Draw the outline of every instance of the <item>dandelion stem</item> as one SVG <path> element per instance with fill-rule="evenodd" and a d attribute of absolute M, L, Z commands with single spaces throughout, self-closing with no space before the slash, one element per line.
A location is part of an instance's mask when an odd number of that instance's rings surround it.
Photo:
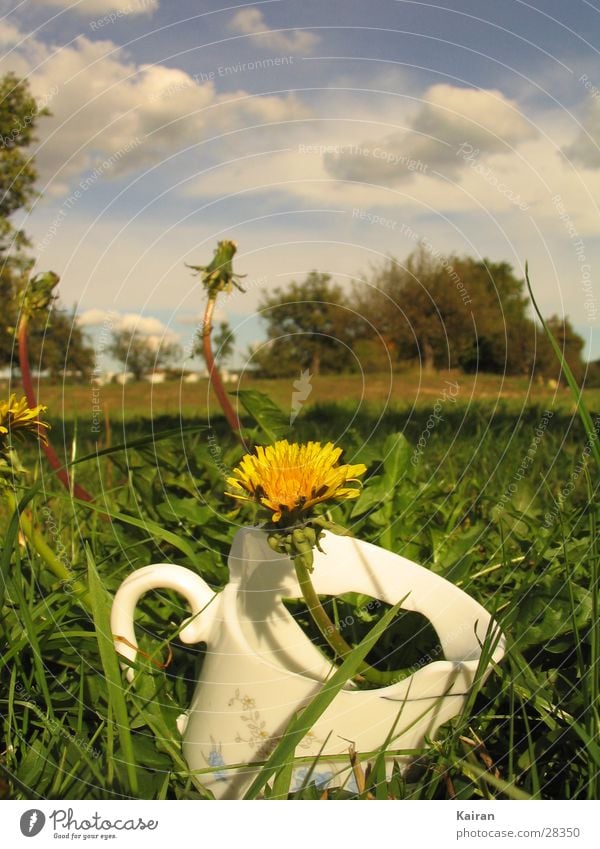
<path fill-rule="evenodd" d="M 310 614 L 324 639 L 338 656 L 343 660 L 354 650 L 341 635 L 323 607 L 311 581 L 310 574 L 305 561 L 305 555 L 297 555 L 293 560 L 300 588 Z M 398 670 L 384 671 L 378 670 L 364 662 L 359 668 L 355 681 L 365 680 L 379 686 L 386 686 L 396 683 L 409 675 L 411 670 Z"/>
<path fill-rule="evenodd" d="M 29 363 L 27 334 L 28 330 L 28 313 L 22 312 L 18 327 L 18 352 L 22 383 L 29 407 L 37 407 L 37 400 L 33 385 Z M 71 488 L 71 480 L 67 471 L 62 465 L 51 444 L 46 444 L 42 441 L 41 446 L 52 469 L 56 471 L 58 477 L 66 489 L 80 499 L 89 502 L 93 501 L 92 496 L 82 487 L 76 483 Z"/>
<path fill-rule="evenodd" d="M 212 349 L 212 342 L 211 338 L 213 326 L 212 321 L 216 301 L 217 291 L 209 293 L 204 316 L 202 333 L 203 351 L 209 378 L 227 421 L 233 433 L 239 437 L 241 429 L 241 424 L 223 385 L 220 373 L 216 365 Z"/>

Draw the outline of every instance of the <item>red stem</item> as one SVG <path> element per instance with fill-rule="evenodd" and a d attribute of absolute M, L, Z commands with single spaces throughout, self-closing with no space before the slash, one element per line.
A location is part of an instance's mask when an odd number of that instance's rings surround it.
<path fill-rule="evenodd" d="M 22 316 L 19 323 L 18 332 L 18 352 L 22 383 L 29 407 L 34 407 L 38 404 L 32 381 L 29 363 L 27 333 L 28 317 Z M 69 493 L 71 492 L 71 481 L 66 469 L 61 468 L 62 464 L 50 443 L 46 444 L 41 440 L 42 448 L 51 467 L 56 471 L 59 478 Z M 82 500 L 91 502 L 94 498 L 82 487 L 76 482 L 73 487 L 73 495 Z"/>
<path fill-rule="evenodd" d="M 204 356 L 209 376 L 209 380 L 212 384 L 216 395 L 232 432 L 239 438 L 242 425 L 230 401 L 222 382 L 221 377 L 213 356 L 211 339 L 213 314 L 216 301 L 216 295 L 209 295 L 204 316 L 202 336 Z"/>

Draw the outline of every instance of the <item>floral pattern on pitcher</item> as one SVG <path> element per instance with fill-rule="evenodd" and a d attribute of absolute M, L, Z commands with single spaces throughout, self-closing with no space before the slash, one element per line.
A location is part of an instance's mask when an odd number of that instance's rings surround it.
<path fill-rule="evenodd" d="M 226 766 L 226 763 L 222 755 L 222 747 L 220 742 L 215 741 L 211 734 L 210 740 L 211 739 L 212 746 L 209 752 L 208 756 L 204 756 L 209 766 L 214 767 Z M 227 774 L 222 770 L 217 769 L 212 772 L 215 779 L 219 781 L 227 781 Z"/>
<path fill-rule="evenodd" d="M 325 791 L 329 783 L 334 776 L 334 772 L 329 771 L 325 772 L 313 772 L 310 776 L 308 784 L 314 784 L 318 791 Z M 309 771 L 309 767 L 302 767 L 294 771 L 294 783 L 292 787 L 292 792 L 297 792 L 304 788 Z"/>
<path fill-rule="evenodd" d="M 234 695 L 228 702 L 229 707 L 236 705 L 243 711 L 248 713 L 241 713 L 240 718 L 245 724 L 246 736 L 238 731 L 233 739 L 237 743 L 243 743 L 249 746 L 258 747 L 256 751 L 256 759 L 260 760 L 269 757 L 282 738 L 281 735 L 270 734 L 266 727 L 266 721 L 262 719 L 260 710 L 256 709 L 256 700 L 247 694 L 241 694 L 240 689 L 236 688 Z M 310 749 L 321 742 L 310 730 L 298 745 L 299 749 Z"/>
<path fill-rule="evenodd" d="M 236 705 L 246 713 L 241 713 L 240 718 L 245 725 L 243 734 L 238 731 L 234 737 L 235 743 L 244 743 L 253 747 L 258 747 L 257 756 L 261 757 L 268 756 L 278 743 L 279 738 L 271 736 L 266 727 L 266 722 L 261 717 L 260 711 L 256 709 L 255 699 L 246 694 L 241 694 L 238 687 L 234 695 L 228 702 L 228 706 L 232 707 Z"/>

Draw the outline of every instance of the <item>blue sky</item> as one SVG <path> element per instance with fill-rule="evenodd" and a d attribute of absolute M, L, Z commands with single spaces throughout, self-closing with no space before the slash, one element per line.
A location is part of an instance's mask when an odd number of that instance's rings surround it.
<path fill-rule="evenodd" d="M 51 268 L 61 275 L 61 299 L 66 304 L 77 303 L 80 320 L 98 339 L 103 327 L 121 325 L 186 344 L 202 309 L 202 294 L 184 264 L 208 262 L 218 238 L 235 238 L 239 246 L 237 269 L 248 274 L 248 295 L 234 295 L 222 308 L 237 332 L 240 363 L 247 347 L 263 333 L 257 313 L 261 293 L 316 269 L 330 273 L 343 287 L 389 254 L 404 258 L 425 237 L 437 253 L 454 251 L 510 262 L 520 274 L 528 259 L 543 312 L 569 316 L 586 341 L 588 356 L 600 357 L 597 327 L 598 304 L 600 156 L 600 8 L 587 0 L 522 2 L 518 0 L 425 3 L 402 0 L 280 0 L 242 5 L 151 0 L 27 0 L 19 4 L 3 4 L 0 25 L 0 72 L 13 70 L 29 79 L 34 95 L 54 113 L 40 123 L 40 141 L 35 152 L 43 194 L 23 223 L 34 244 L 40 269 Z"/>

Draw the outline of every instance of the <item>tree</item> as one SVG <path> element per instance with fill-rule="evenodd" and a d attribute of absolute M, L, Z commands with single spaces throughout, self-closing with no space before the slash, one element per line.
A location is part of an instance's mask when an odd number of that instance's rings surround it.
<path fill-rule="evenodd" d="M 3 330 L 0 334 L 0 365 L 12 365 L 15 359 L 15 333 L 24 293 L 28 290 L 33 261 L 28 252 L 30 245 L 24 233 L 12 224 L 12 215 L 27 207 L 36 195 L 35 184 L 37 176 L 34 161 L 28 150 L 36 138 L 38 118 L 49 114 L 48 110 L 39 108 L 29 89 L 27 82 L 10 73 L 0 79 L 0 296 L 3 308 Z M 74 323 L 73 315 L 55 305 L 49 316 L 46 309 L 32 316 L 29 322 L 30 352 L 33 364 L 41 370 L 48 370 L 54 378 L 66 372 L 88 373 L 93 366 L 94 353 L 83 333 Z"/>
<path fill-rule="evenodd" d="M 332 283 L 329 275 L 312 271 L 301 284 L 293 280 L 285 289 L 279 287 L 271 294 L 264 295 L 260 304 L 261 316 L 266 322 L 268 341 L 254 352 L 254 359 L 261 373 L 269 377 L 293 375 L 308 369 L 313 376 L 323 372 L 339 372 L 356 367 L 351 345 L 357 336 L 356 324 L 353 313 L 346 301 L 340 287 Z"/>
<path fill-rule="evenodd" d="M 220 325 L 218 333 L 214 336 L 214 345 L 216 352 L 216 356 L 221 362 L 225 362 L 232 356 L 235 346 L 235 336 L 230 326 L 227 321 L 222 321 Z"/>
<path fill-rule="evenodd" d="M 142 336 L 128 329 L 113 330 L 111 343 L 107 352 L 124 365 L 125 369 L 133 374 L 135 380 L 141 380 L 147 372 L 167 367 L 182 354 L 179 345 L 160 340 L 157 345 L 155 338 Z"/>
<path fill-rule="evenodd" d="M 0 79 L 0 216 L 6 229 L 9 216 L 18 210 L 26 208 L 35 195 L 35 183 L 37 175 L 32 157 L 27 154 L 26 149 L 34 142 L 38 116 L 49 114 L 47 110 L 40 110 L 29 89 L 27 82 L 19 79 L 11 72 Z"/>
<path fill-rule="evenodd" d="M 381 335 L 389 352 L 400 360 L 419 361 L 425 370 L 459 368 L 467 372 L 482 371 L 512 374 L 529 374 L 539 357 L 535 349 L 545 348 L 535 324 L 527 315 L 528 305 L 524 281 L 518 278 L 508 263 L 451 255 L 439 257 L 423 246 L 401 263 L 391 257 L 372 272 L 371 279 L 365 279 L 355 294 L 355 304 Z M 577 360 L 575 349 L 571 347 L 571 355 Z"/>
<path fill-rule="evenodd" d="M 357 306 L 384 340 L 387 348 L 399 360 L 420 361 L 425 370 L 456 367 L 471 343 L 472 324 L 468 297 L 452 281 L 454 277 L 462 283 L 450 261 L 442 262 L 422 247 L 409 256 L 404 264 L 391 257 L 373 271 L 370 279 L 363 282 Z"/>
<path fill-rule="evenodd" d="M 513 374 L 528 374 L 532 369 L 536 330 L 534 324 L 527 315 L 528 299 L 525 293 L 525 281 L 516 276 L 512 267 L 507 262 L 495 262 L 485 259 L 481 261 L 469 257 L 465 258 L 453 258 L 457 271 L 470 295 L 472 320 L 474 330 L 470 345 L 462 352 L 459 365 L 467 372 L 480 371 Z"/>
<path fill-rule="evenodd" d="M 585 384 L 587 388 L 600 388 L 600 359 L 589 362 L 587 369 Z"/>
<path fill-rule="evenodd" d="M 574 329 L 568 317 L 561 318 L 553 314 L 546 322 L 549 329 L 556 339 L 564 357 L 571 369 L 577 381 L 582 381 L 585 371 L 585 367 L 582 357 L 582 353 L 585 343 L 583 339 Z M 538 343 L 535 358 L 536 371 L 545 378 L 560 381 L 564 379 L 560 363 L 544 331 L 541 327 L 538 331 Z"/>
<path fill-rule="evenodd" d="M 223 363 L 227 361 L 233 353 L 235 346 L 235 336 L 227 320 L 220 323 L 219 329 L 215 336 L 213 341 L 215 352 L 215 358 Z M 203 344 L 200 330 L 194 343 L 193 352 L 193 356 L 203 356 Z"/>
<path fill-rule="evenodd" d="M 39 110 L 26 82 L 9 73 L 0 78 L 0 296 L 3 307 L 3 331 L 0 335 L 0 365 L 10 365 L 13 359 L 14 339 L 13 333 L 16 327 L 21 293 L 27 285 L 33 261 L 26 253 L 29 243 L 24 233 L 13 226 L 11 216 L 16 212 L 27 207 L 35 195 L 35 182 L 37 175 L 32 158 L 27 153 L 27 149 L 34 140 L 38 116 L 48 114 L 46 110 Z"/>
<path fill-rule="evenodd" d="M 13 365 L 15 349 L 14 331 L 17 325 L 22 297 L 28 287 L 33 260 L 28 254 L 29 242 L 23 231 L 14 228 L 11 218 L 14 213 L 27 208 L 36 195 L 35 184 L 37 176 L 34 160 L 27 150 L 36 139 L 35 135 L 39 118 L 49 114 L 48 109 L 40 109 L 30 91 L 27 82 L 19 79 L 11 72 L 0 79 L 0 296 L 3 308 L 4 332 L 0 333 L 0 365 Z M 67 371 L 86 373 L 92 368 L 94 354 L 81 330 L 74 324 L 72 315 L 55 306 L 50 318 L 45 311 L 30 320 L 30 351 L 34 365 L 56 377 Z"/>

